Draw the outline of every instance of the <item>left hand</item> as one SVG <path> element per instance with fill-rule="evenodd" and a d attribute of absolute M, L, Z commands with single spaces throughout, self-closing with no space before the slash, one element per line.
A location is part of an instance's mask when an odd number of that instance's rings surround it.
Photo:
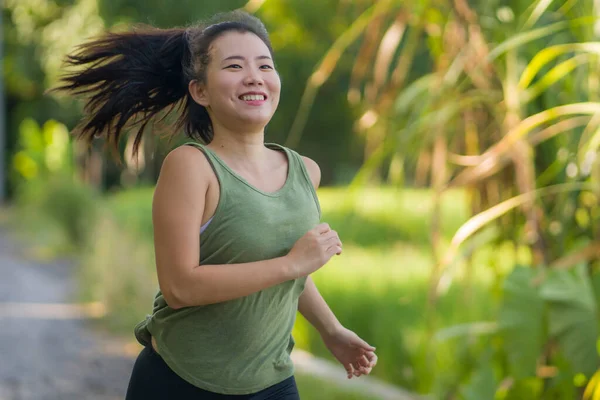
<path fill-rule="evenodd" d="M 362 375 L 368 375 L 377 362 L 377 357 L 375 353 L 375 348 L 367 343 L 352 331 L 340 326 L 334 333 L 322 336 L 324 343 L 337 360 L 343 365 L 347 372 L 348 380 L 354 376 L 358 377 Z"/>

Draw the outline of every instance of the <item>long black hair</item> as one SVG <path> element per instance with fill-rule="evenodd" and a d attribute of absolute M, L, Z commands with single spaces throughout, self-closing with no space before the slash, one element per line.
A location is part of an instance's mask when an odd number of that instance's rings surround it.
<path fill-rule="evenodd" d="M 79 46 L 74 53 L 67 56 L 66 65 L 72 67 L 78 67 L 77 71 L 66 74 L 61 79 L 59 86 L 51 90 L 64 92 L 85 97 L 84 117 L 73 132 L 77 137 L 91 143 L 94 137 L 105 136 L 108 143 L 116 152 L 124 127 L 139 126 L 134 142 L 133 155 L 137 153 L 145 127 L 158 115 L 163 114 L 161 121 L 175 111 L 179 114 L 171 135 L 175 135 L 183 128 L 186 135 L 193 139 L 208 143 L 212 142 L 213 134 L 212 123 L 205 108 L 193 100 L 188 89 L 189 82 L 195 79 L 205 83 L 206 68 L 210 60 L 209 52 L 211 43 L 225 32 L 232 31 L 253 33 L 265 43 L 273 58 L 273 51 L 266 28 L 258 18 L 241 11 L 234 11 L 217 15 L 207 22 L 185 28 L 161 29 L 149 26 L 139 26 L 129 32 L 113 33 L 109 32 Z"/>

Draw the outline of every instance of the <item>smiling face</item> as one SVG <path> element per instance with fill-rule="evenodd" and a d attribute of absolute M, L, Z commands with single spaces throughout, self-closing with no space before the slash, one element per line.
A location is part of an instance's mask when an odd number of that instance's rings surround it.
<path fill-rule="evenodd" d="M 281 84 L 268 48 L 260 38 L 252 33 L 243 33 L 232 31 L 223 34 L 213 41 L 210 48 L 210 62 L 206 71 L 206 79 L 205 83 L 190 84 L 190 90 L 196 101 L 207 108 L 214 126 L 222 125 L 234 131 L 262 130 L 271 119 L 278 106 Z"/>

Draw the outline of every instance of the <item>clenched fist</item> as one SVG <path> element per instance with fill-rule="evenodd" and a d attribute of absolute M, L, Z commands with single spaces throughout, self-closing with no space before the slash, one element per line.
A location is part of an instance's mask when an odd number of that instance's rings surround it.
<path fill-rule="evenodd" d="M 306 276 L 316 271 L 324 265 L 336 254 L 341 254 L 342 250 L 342 244 L 336 231 L 332 230 L 328 224 L 323 223 L 310 230 L 296 242 L 286 257 L 287 257 L 292 267 L 295 278 Z"/>

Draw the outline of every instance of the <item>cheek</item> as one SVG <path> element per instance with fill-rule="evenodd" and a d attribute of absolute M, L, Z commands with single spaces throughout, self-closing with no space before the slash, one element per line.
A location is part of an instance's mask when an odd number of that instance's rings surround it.
<path fill-rule="evenodd" d="M 271 94 L 274 100 L 279 101 L 281 89 L 281 84 L 280 80 L 278 78 L 274 79 L 273 79 L 268 82 L 269 91 Z"/>
<path fill-rule="evenodd" d="M 210 85 L 211 96 L 215 99 L 220 99 L 217 101 L 223 101 L 224 97 L 228 97 L 236 93 L 235 88 L 240 84 L 229 76 L 225 75 L 221 75 L 215 74 L 216 76 L 212 77 L 211 86 Z"/>

